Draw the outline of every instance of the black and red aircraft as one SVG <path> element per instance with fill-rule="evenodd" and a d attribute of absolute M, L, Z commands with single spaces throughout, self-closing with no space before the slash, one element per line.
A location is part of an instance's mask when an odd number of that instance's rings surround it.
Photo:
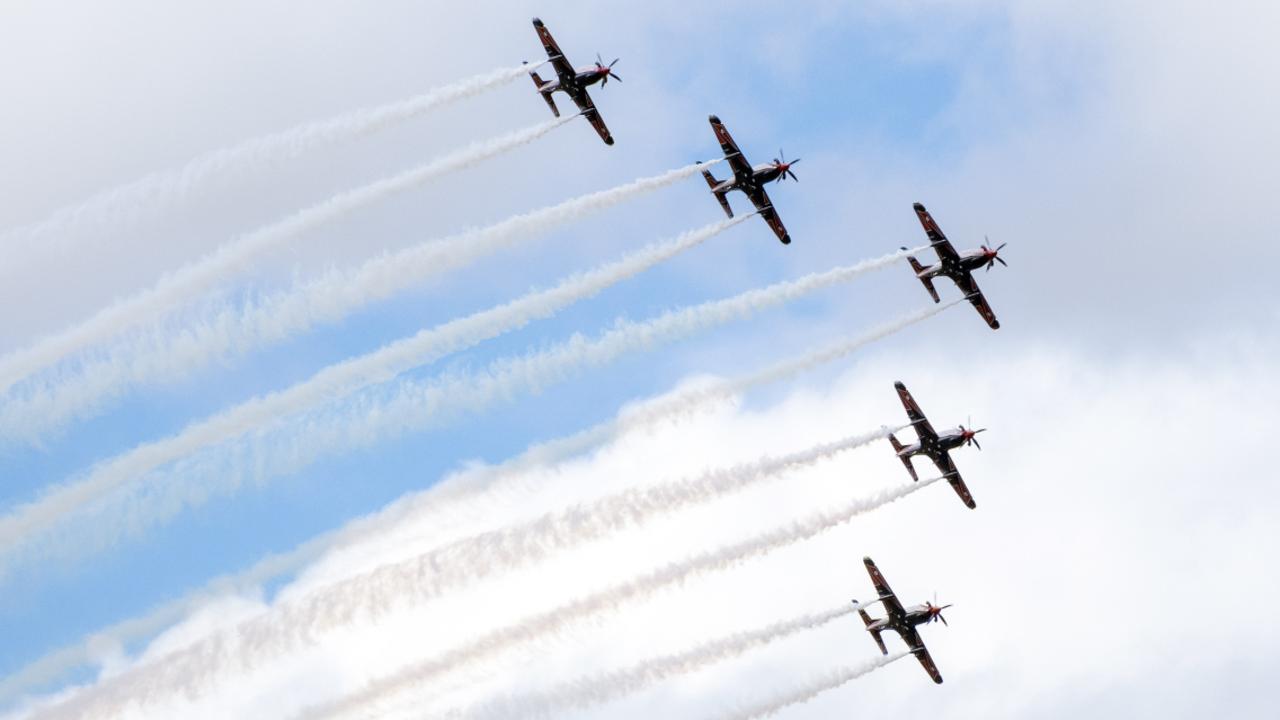
<path fill-rule="evenodd" d="M 747 161 L 734 141 L 717 116 L 711 115 L 709 120 L 726 159 L 733 172 L 733 177 L 720 182 L 706 169 L 702 173 L 713 193 L 727 215 L 732 218 L 733 212 L 726 197 L 728 191 L 739 190 L 746 195 L 783 244 L 790 244 L 790 238 L 764 188 L 765 183 L 784 179 L 789 176 L 794 180 L 799 181 L 790 169 L 799 159 L 788 162 L 783 160 L 781 150 L 773 162 L 753 166 Z"/>
<path fill-rule="evenodd" d="M 556 42 L 539 18 L 533 18 L 532 22 L 543 44 L 549 59 L 557 75 L 556 79 L 544 82 L 535 71 L 529 72 L 538 91 L 556 117 L 561 116 L 552 96 L 555 91 L 563 91 L 570 97 L 607 145 L 615 144 L 613 138 L 588 93 L 586 88 L 599 82 L 603 88 L 611 77 L 621 83 L 621 79 L 611 70 L 618 59 L 605 66 L 597 53 L 597 61 L 594 65 L 575 70 L 566 58 Z"/>
<path fill-rule="evenodd" d="M 977 250 L 968 251 L 962 254 L 957 252 L 921 203 L 915 203 L 913 207 L 940 261 L 937 265 L 923 266 L 913 257 L 908 258 L 914 272 L 936 303 L 941 301 L 932 280 L 941 275 L 950 278 L 974 306 L 992 329 L 998 329 L 1000 325 L 993 312 L 972 276 L 973 271 L 985 266 L 988 271 L 996 261 L 1007 267 L 1005 261 L 997 255 L 1006 244 L 991 249 L 985 244 Z"/>
<path fill-rule="evenodd" d="M 941 684 L 943 680 L 917 630 L 917 626 L 939 620 L 947 624 L 941 612 L 952 605 L 937 606 L 930 602 L 904 609 L 870 557 L 864 557 L 864 563 L 878 594 L 876 602 L 882 603 L 886 614 L 884 618 L 874 619 L 864 610 L 858 610 L 868 631 L 885 656 L 889 652 L 880 633 L 889 630 L 896 632 L 916 657 L 935 683 Z"/>
<path fill-rule="evenodd" d="M 895 381 L 895 387 L 918 437 L 918 442 L 905 446 L 893 435 L 889 434 L 889 439 L 898 457 L 902 460 L 913 480 L 919 481 L 910 457 L 917 455 L 926 455 L 948 481 L 965 504 L 973 510 L 976 504 L 949 455 L 950 451 L 970 443 L 981 449 L 975 436 L 986 428 L 974 430 L 960 426 L 956 429 L 940 434 L 935 431 L 903 383 Z"/>

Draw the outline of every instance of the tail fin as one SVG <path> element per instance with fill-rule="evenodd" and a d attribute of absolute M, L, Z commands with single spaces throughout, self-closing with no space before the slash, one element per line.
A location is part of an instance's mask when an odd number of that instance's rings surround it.
<path fill-rule="evenodd" d="M 913 270 L 917 277 L 923 284 L 935 303 L 940 302 L 940 298 L 930 278 L 921 276 L 925 269 L 914 257 L 908 256 L 908 260 Z"/>
<path fill-rule="evenodd" d="M 884 655 L 888 654 L 884 641 L 879 630 L 868 630 L 874 640 L 881 650 Z M 859 609 L 859 614 L 863 620 L 865 625 L 869 628 L 873 621 L 866 611 Z"/>
<path fill-rule="evenodd" d="M 735 217 L 724 193 L 715 191 L 720 182 L 707 170 L 703 170 L 702 175 L 726 214 L 730 218 Z"/>
<path fill-rule="evenodd" d="M 536 71 L 530 71 L 530 75 L 541 96 L 546 102 L 555 117 L 560 117 L 560 113 L 550 93 L 542 93 L 541 89 L 544 83 Z"/>
<path fill-rule="evenodd" d="M 898 441 L 894 435 L 890 434 L 889 439 L 894 449 L 895 453 L 903 463 L 911 477 L 913 481 L 918 482 L 918 477 L 909 457 L 901 454 L 905 446 L 899 441 Z"/>

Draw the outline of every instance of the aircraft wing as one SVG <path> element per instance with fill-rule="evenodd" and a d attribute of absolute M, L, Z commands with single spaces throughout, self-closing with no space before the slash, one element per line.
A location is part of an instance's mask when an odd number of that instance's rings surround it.
<path fill-rule="evenodd" d="M 895 386 L 907 415 L 921 439 L 928 437 L 936 438 L 937 434 L 903 383 L 898 381 Z"/>
<path fill-rule="evenodd" d="M 966 297 L 992 329 L 998 329 L 1000 324 L 986 300 L 971 273 L 967 273 L 961 283 L 960 279 L 956 281 L 957 286 L 965 293 Z"/>
<path fill-rule="evenodd" d="M 568 86 L 576 75 L 574 68 L 569 62 L 550 33 L 539 18 L 534 18 L 533 23 L 550 61 L 561 82 L 561 86 Z"/>
<path fill-rule="evenodd" d="M 896 618 L 905 617 L 905 610 L 870 557 L 864 557 L 864 563 L 878 594 L 878 599 L 882 604 L 887 615 Z"/>
<path fill-rule="evenodd" d="M 913 207 L 930 241 L 931 245 L 937 253 L 940 259 L 960 260 L 960 256 L 940 229 L 923 204 L 915 203 Z"/>
<path fill-rule="evenodd" d="M 915 628 L 911 627 L 902 633 L 902 637 L 925 670 L 936 684 L 941 684 L 943 680 L 937 667 Z"/>
<path fill-rule="evenodd" d="M 751 166 L 742 154 L 738 146 L 716 115 L 710 115 L 709 120 L 717 139 L 720 144 L 725 157 L 736 177 L 740 179 L 748 177 L 752 174 Z M 756 203 L 758 208 L 760 204 Z"/>
<path fill-rule="evenodd" d="M 933 460 L 938 469 L 945 477 L 966 506 L 972 509 L 976 509 L 976 503 L 948 453 L 943 453 Z"/>
<path fill-rule="evenodd" d="M 614 139 L 589 95 L 585 90 L 576 88 L 568 91 L 568 93 L 582 113 L 607 145 L 614 145 Z"/>
<path fill-rule="evenodd" d="M 749 190 L 745 192 L 761 216 L 775 233 L 779 240 L 784 244 L 790 244 L 790 237 L 785 227 L 773 206 L 767 193 L 762 187 L 754 190 Z"/>

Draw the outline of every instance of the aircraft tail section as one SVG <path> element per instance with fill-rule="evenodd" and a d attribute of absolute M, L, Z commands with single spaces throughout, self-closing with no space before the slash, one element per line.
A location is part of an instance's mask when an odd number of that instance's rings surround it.
<path fill-rule="evenodd" d="M 918 478 L 909 456 L 904 456 L 902 453 L 905 447 L 892 433 L 888 437 L 895 452 L 903 463 L 911 477 L 913 481 L 918 482 Z"/>
<path fill-rule="evenodd" d="M 873 621 L 866 611 L 859 609 L 859 614 L 867 627 L 870 634 L 884 655 L 888 654 L 887 648 L 883 640 L 880 630 L 873 630 L 869 629 Z"/>
<path fill-rule="evenodd" d="M 917 277 L 922 283 L 936 304 L 940 302 L 940 298 L 930 278 L 921 275 L 926 269 L 913 257 L 909 256 L 908 260 Z"/>
<path fill-rule="evenodd" d="M 560 113 L 552 97 L 551 93 L 542 93 L 541 89 L 544 83 L 536 71 L 530 71 L 530 75 L 534 83 L 540 94 L 547 104 L 555 117 L 560 117 Z"/>
<path fill-rule="evenodd" d="M 730 218 L 734 217 L 733 211 L 724 193 L 715 191 L 720 182 L 711 174 L 709 170 L 703 170 L 702 174 L 713 194 L 720 204 L 726 215 Z"/>

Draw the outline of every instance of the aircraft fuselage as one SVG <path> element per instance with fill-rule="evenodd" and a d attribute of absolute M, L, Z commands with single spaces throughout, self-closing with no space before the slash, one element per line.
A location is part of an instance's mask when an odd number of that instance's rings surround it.
<path fill-rule="evenodd" d="M 906 446 L 898 453 L 899 457 L 911 457 L 917 455 L 925 455 L 931 458 L 947 453 L 962 446 L 966 440 L 963 430 L 957 429 L 938 434 L 937 439 L 929 437 Z"/>
<path fill-rule="evenodd" d="M 777 180 L 782 175 L 782 169 L 774 163 L 765 163 L 753 166 L 751 175 L 742 182 L 735 176 L 720 182 L 711 190 L 717 194 L 723 194 L 733 190 L 745 191 L 749 188 L 759 188 L 770 182 Z"/>
<path fill-rule="evenodd" d="M 891 630 L 900 634 L 905 630 L 929 622 L 932 616 L 927 605 L 922 604 L 909 607 L 905 609 L 905 617 L 899 622 L 895 622 L 888 617 L 880 618 L 872 621 L 866 628 L 869 632 Z"/>
<path fill-rule="evenodd" d="M 578 89 L 583 89 L 600 82 L 608 74 L 607 70 L 594 65 L 576 71 L 573 81 L 574 86 Z M 548 95 L 557 91 L 569 92 L 567 88 L 561 83 L 560 78 L 543 82 L 538 89 L 541 94 Z"/>
<path fill-rule="evenodd" d="M 985 266 L 990 262 L 993 255 L 982 249 L 978 249 L 963 252 L 958 259 L 943 258 L 939 263 L 926 266 L 916 275 L 922 279 L 931 279 L 941 276 L 945 276 L 952 279 L 965 276 Z"/>

